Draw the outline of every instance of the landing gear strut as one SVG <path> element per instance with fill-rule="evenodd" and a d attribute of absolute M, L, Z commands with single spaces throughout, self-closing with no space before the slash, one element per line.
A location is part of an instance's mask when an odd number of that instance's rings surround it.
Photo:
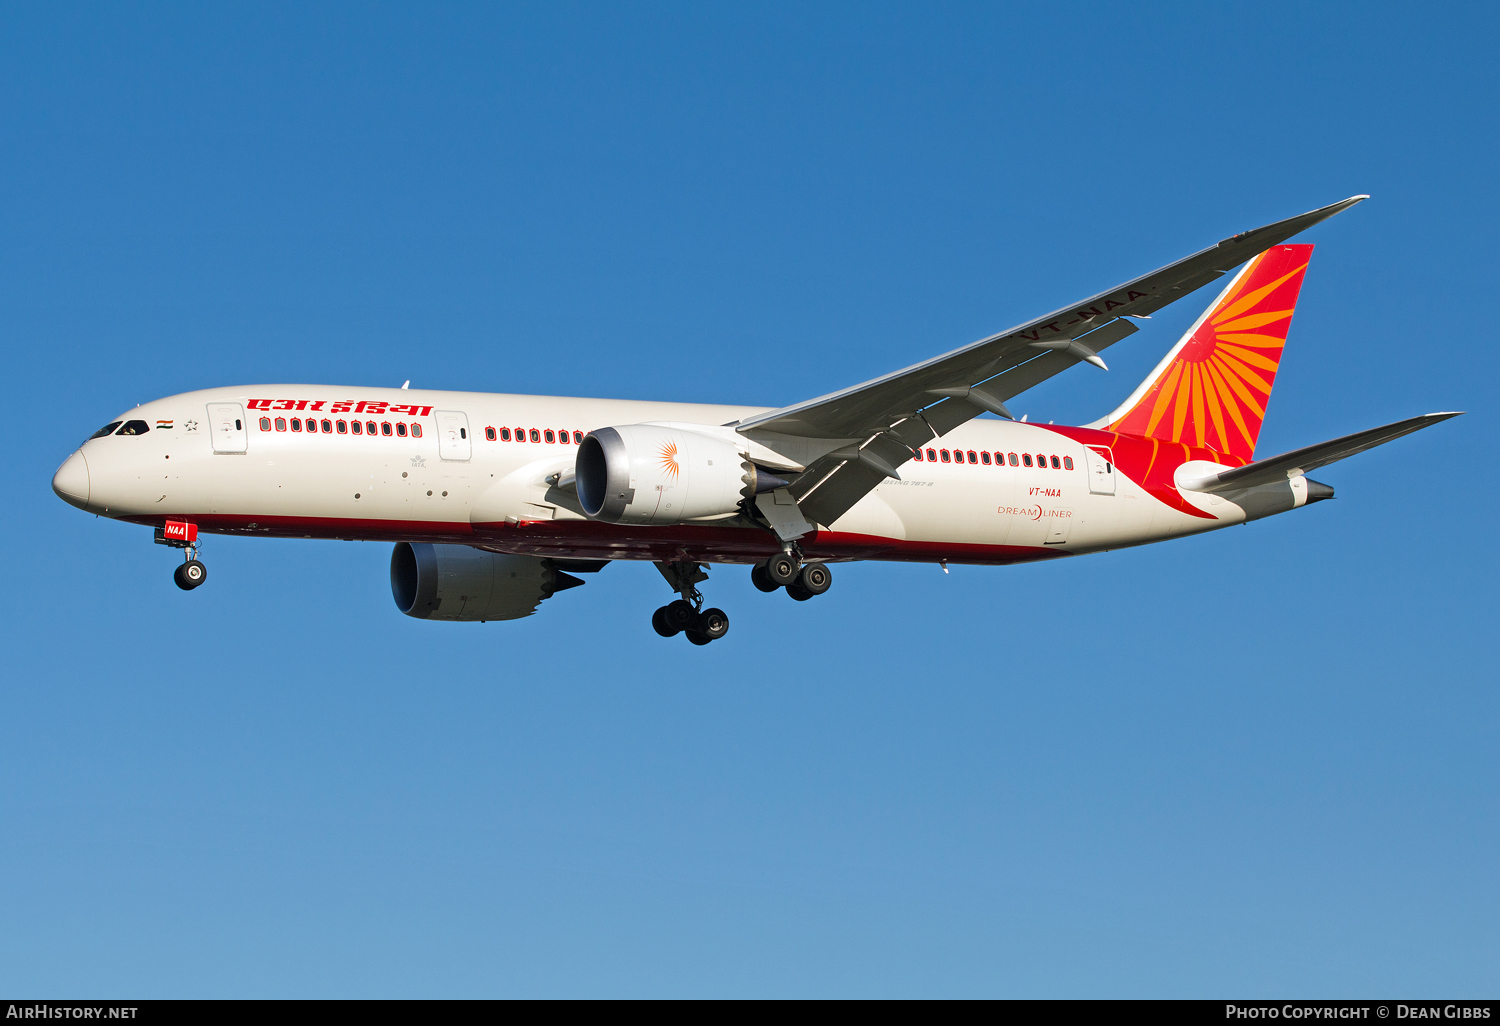
<path fill-rule="evenodd" d="M 826 564 L 819 562 L 801 562 L 800 553 L 793 551 L 784 551 L 771 557 L 766 561 L 753 567 L 751 573 L 752 582 L 757 589 L 768 593 L 784 588 L 789 596 L 798 601 L 805 601 L 828 590 L 831 585 L 831 571 Z"/>
<path fill-rule="evenodd" d="M 673 588 L 679 592 L 681 598 L 657 609 L 652 615 L 652 626 L 661 637 L 672 637 L 682 632 L 692 644 L 701 646 L 723 637 L 728 632 L 729 622 L 728 615 L 718 608 L 702 609 L 704 600 L 695 585 L 708 577 L 700 564 L 691 561 L 679 560 L 669 563 L 659 562 L 655 565 Z"/>
<path fill-rule="evenodd" d="M 197 532 L 196 525 L 168 521 L 165 527 L 156 529 L 154 541 L 158 544 L 183 549 L 185 562 L 174 570 L 173 578 L 178 587 L 189 592 L 205 583 L 207 574 L 206 567 L 198 558 Z"/>

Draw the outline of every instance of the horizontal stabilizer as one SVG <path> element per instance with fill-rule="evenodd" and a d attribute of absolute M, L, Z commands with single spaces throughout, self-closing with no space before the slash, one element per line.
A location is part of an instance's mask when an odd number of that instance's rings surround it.
<path fill-rule="evenodd" d="M 1462 412 L 1441 412 L 1419 416 L 1346 436 L 1224 471 L 1198 482 L 1183 482 L 1183 486 L 1196 491 L 1217 492 L 1285 481 L 1453 417 L 1459 416 Z"/>

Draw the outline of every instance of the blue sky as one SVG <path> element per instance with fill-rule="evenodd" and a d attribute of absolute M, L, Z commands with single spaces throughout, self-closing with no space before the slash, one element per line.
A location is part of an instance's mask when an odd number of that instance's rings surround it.
<path fill-rule="evenodd" d="M 355 5 L 47 5 L 0 10 L 0 317 L 13 407 L 0 743 L 0 991 L 43 996 L 1356 996 L 1494 996 L 1500 975 L 1494 506 L 1500 497 L 1482 439 L 1495 437 L 1496 15 L 1493 5 Z M 210 538 L 208 587 L 181 594 L 147 530 L 90 518 L 51 495 L 49 477 L 81 437 L 133 402 L 222 383 L 305 381 L 783 405 L 878 375 L 1088 295 L 1242 230 L 1361 192 L 1375 198 L 1299 238 L 1317 244 L 1260 443 L 1266 455 L 1422 412 L 1465 408 L 1469 415 L 1323 471 L 1339 500 L 1201 538 L 1028 568 L 841 565 L 831 593 L 805 605 L 753 591 L 744 568 L 714 568 L 705 592 L 734 619 L 729 638 L 703 650 L 654 636 L 647 619 L 669 593 L 650 566 L 616 564 L 515 624 L 433 624 L 400 617 L 388 595 L 388 545 Z M 1110 374 L 1079 366 L 1011 404 L 1034 419 L 1086 422 L 1126 396 L 1211 296 L 1170 308 L 1109 354 Z"/>

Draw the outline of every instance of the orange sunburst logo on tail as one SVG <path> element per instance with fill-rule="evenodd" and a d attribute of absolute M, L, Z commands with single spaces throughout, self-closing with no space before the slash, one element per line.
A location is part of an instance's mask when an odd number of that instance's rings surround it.
<path fill-rule="evenodd" d="M 662 444 L 658 451 L 659 462 L 664 472 L 674 478 L 678 477 L 680 468 L 677 460 L 678 450 L 675 441 Z"/>
<path fill-rule="evenodd" d="M 1252 457 L 1313 245 L 1274 246 L 1251 261 L 1156 371 L 1142 394 L 1107 426 L 1110 430 L 1213 449 L 1249 461 Z"/>

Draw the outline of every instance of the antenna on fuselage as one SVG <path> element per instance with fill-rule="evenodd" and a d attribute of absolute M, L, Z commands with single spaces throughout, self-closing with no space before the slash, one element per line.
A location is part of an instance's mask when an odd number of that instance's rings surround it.
<path fill-rule="evenodd" d="M 408 389 L 410 383 L 410 379 L 407 379 L 400 388 L 404 390 Z"/>

